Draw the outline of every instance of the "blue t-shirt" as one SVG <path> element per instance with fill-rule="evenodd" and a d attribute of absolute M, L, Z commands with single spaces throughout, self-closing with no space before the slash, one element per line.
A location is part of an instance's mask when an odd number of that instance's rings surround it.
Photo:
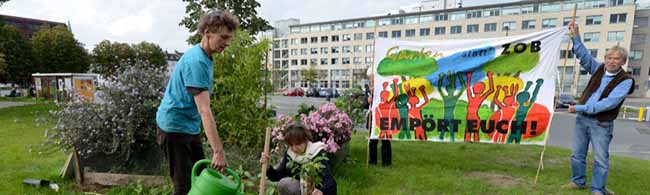
<path fill-rule="evenodd" d="M 187 91 L 187 87 L 206 89 L 211 93 L 213 88 L 213 62 L 204 52 L 198 44 L 188 50 L 180 59 L 176 65 L 172 73 L 166 88 L 164 96 L 157 110 L 156 119 L 158 125 L 162 131 L 176 133 L 183 133 L 195 135 L 200 133 L 201 119 L 193 95 Z"/>

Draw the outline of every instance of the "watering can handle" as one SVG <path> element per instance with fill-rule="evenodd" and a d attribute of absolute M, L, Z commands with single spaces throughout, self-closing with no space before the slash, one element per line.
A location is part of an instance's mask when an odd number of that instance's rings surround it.
<path fill-rule="evenodd" d="M 191 183 L 193 184 L 196 179 L 196 177 L 200 174 L 199 169 L 201 167 L 204 165 L 206 165 L 207 169 L 211 163 L 211 160 L 207 159 L 204 159 L 197 161 L 194 165 L 192 169 Z M 241 188 L 241 179 L 239 175 L 233 170 L 229 168 L 225 168 L 226 172 L 230 175 L 233 176 L 237 183 L 237 189 L 240 190 Z"/>
<path fill-rule="evenodd" d="M 207 159 L 202 159 L 195 163 L 192 169 L 191 183 L 193 184 L 196 179 L 196 177 L 200 174 L 199 169 L 201 167 L 204 165 L 205 165 L 209 166 L 211 163 L 211 161 Z"/>

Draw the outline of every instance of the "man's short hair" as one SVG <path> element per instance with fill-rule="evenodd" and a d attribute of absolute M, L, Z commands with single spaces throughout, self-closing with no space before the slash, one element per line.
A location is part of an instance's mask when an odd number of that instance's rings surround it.
<path fill-rule="evenodd" d="M 229 31 L 235 31 L 239 26 L 239 19 L 226 10 L 213 9 L 202 16 L 199 22 L 198 27 L 198 33 L 203 34 L 206 32 L 214 33 L 219 31 L 223 28 L 225 28 Z"/>
<path fill-rule="evenodd" d="M 605 55 L 605 57 L 606 57 L 611 54 L 615 52 L 617 52 L 622 55 L 624 62 L 626 62 L 628 57 L 628 53 L 626 49 L 617 45 L 608 49 Z"/>

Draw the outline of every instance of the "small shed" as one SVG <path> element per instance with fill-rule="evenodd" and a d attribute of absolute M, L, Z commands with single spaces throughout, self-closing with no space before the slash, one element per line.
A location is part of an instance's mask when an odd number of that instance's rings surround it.
<path fill-rule="evenodd" d="M 69 99 L 74 92 L 90 101 L 94 101 L 94 94 L 97 84 L 99 76 L 98 74 L 77 73 L 36 73 L 32 75 L 37 97 L 50 100 L 65 101 Z"/>

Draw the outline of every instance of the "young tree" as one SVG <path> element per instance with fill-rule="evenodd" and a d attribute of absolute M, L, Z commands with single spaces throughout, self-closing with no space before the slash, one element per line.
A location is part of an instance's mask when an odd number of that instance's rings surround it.
<path fill-rule="evenodd" d="M 48 27 L 44 27 L 35 34 L 32 39 L 32 49 L 36 66 L 36 71 L 43 72 L 67 72 L 80 73 L 85 72 L 88 70 L 90 58 L 80 42 L 75 39 L 72 33 L 65 26 L 56 26 L 52 28 Z"/>
<path fill-rule="evenodd" d="M 272 28 L 266 20 L 258 16 L 256 9 L 261 6 L 257 1 L 253 0 L 182 0 L 189 3 L 186 7 L 186 15 L 179 24 L 188 28 L 190 32 L 194 33 L 197 29 L 200 18 L 207 11 L 205 10 L 216 8 L 224 10 L 231 10 L 233 14 L 240 20 L 241 28 L 247 30 L 250 36 L 261 32 L 272 29 Z M 196 44 L 201 40 L 201 36 L 197 34 L 188 38 L 187 42 L 191 44 Z"/>

